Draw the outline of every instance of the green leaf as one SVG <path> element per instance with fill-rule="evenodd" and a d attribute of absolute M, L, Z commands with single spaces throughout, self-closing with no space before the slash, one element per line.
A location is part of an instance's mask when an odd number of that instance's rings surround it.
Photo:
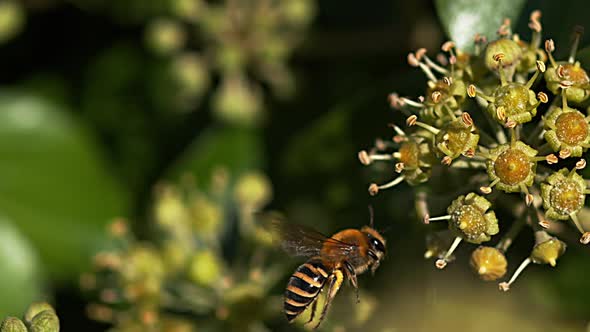
<path fill-rule="evenodd" d="M 31 302 L 40 300 L 41 290 L 41 272 L 39 266 L 39 261 L 34 248 L 24 235 L 11 223 L 5 217 L 0 217 L 0 295 L 0 319 L 8 315 L 17 316 L 21 316 L 27 307 Z"/>
<path fill-rule="evenodd" d="M 114 181 L 102 160 L 97 146 L 85 131 L 71 118 L 66 110 L 43 99 L 25 94 L 4 92 L 0 92 L 0 205 L 0 213 L 9 217 L 32 242 L 38 251 L 51 276 L 59 280 L 74 278 L 89 265 L 91 255 L 105 240 L 105 226 L 112 218 L 126 214 L 128 207 L 127 193 Z"/>
<path fill-rule="evenodd" d="M 258 169 L 262 166 L 263 162 L 262 140 L 259 132 L 255 129 L 236 127 L 211 127 L 203 131 L 173 165 L 168 173 L 167 178 L 178 179 L 181 175 L 189 173 L 195 176 L 199 185 L 204 186 L 208 185 L 211 176 L 215 169 L 219 167 L 225 167 L 233 177 L 250 170 Z"/>
<path fill-rule="evenodd" d="M 469 0 L 436 0 L 435 3 L 438 15 L 447 34 L 456 44 L 460 49 L 471 51 L 473 48 L 473 37 L 477 33 L 487 36 L 490 39 L 494 39 L 497 31 L 501 24 L 504 18 L 510 18 L 515 26 L 515 21 L 519 16 L 525 2 L 524 0 L 481 0 L 477 1 Z"/>

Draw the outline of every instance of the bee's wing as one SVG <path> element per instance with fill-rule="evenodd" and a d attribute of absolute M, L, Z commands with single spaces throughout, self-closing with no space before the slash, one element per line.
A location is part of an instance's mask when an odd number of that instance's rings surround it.
<path fill-rule="evenodd" d="M 324 253 L 321 255 L 323 259 L 336 261 L 340 260 L 344 257 L 349 257 L 358 252 L 358 245 L 340 241 L 327 236 L 309 227 L 302 225 L 288 222 L 284 219 L 280 218 L 273 218 L 270 222 L 273 231 L 278 237 L 280 241 L 280 245 L 284 251 L 293 256 L 311 257 L 320 255 L 321 249 L 325 244 L 329 244 L 331 249 L 328 253 Z"/>

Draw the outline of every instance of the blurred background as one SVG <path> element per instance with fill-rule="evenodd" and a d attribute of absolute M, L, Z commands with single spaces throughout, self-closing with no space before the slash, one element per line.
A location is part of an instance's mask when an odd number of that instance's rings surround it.
<path fill-rule="evenodd" d="M 163 310 L 158 317 L 178 316 L 180 321 L 153 329 L 176 331 L 276 331 L 300 329 L 298 325 L 287 325 L 282 315 L 280 298 L 289 275 L 300 261 L 283 257 L 269 248 L 257 251 L 264 239 L 246 213 L 262 208 L 283 211 L 290 220 L 313 226 L 329 234 L 346 227 L 359 227 L 368 222 L 367 205 L 375 207 L 377 229 L 387 229 L 389 255 L 375 275 L 360 276 L 361 304 L 354 304 L 354 293 L 345 286 L 322 328 L 328 331 L 585 331 L 590 320 L 590 258 L 588 249 L 572 244 L 555 269 L 533 266 L 509 293 L 499 293 L 496 284 L 482 282 L 468 269 L 468 249 L 459 250 L 456 262 L 441 272 L 423 257 L 428 227 L 420 224 L 411 208 L 414 203 L 408 184 L 371 198 L 367 193 L 367 183 L 392 176 L 389 172 L 361 167 L 356 152 L 391 134 L 387 124 L 402 118 L 388 106 L 387 95 L 394 91 L 411 97 L 424 94 L 424 76 L 406 63 L 407 53 L 423 46 L 434 53 L 448 37 L 437 10 L 447 2 L 375 0 L 369 2 L 326 0 L 0 0 L 0 315 L 20 315 L 31 301 L 46 300 L 54 304 L 64 331 L 142 330 L 129 316 L 116 314 L 139 304 L 100 291 L 100 278 L 113 278 L 95 271 L 96 253 L 115 247 L 128 253 L 147 242 L 159 262 L 142 261 L 147 276 L 161 264 L 155 283 L 157 294 L 180 287 L 183 268 L 177 266 L 169 273 L 167 250 L 160 244 L 162 228 L 175 228 L 175 216 L 184 213 L 212 221 L 212 234 L 199 227 L 190 229 L 200 255 L 182 252 L 180 261 L 189 263 L 189 279 L 199 286 L 193 297 L 206 300 Z M 528 14 L 535 9 L 543 10 L 544 37 L 554 39 L 562 55 L 568 52 L 573 26 L 586 23 L 590 4 L 585 1 L 516 1 L 510 13 L 502 13 L 480 1 L 457 1 L 462 9 L 483 12 L 499 25 L 504 14 L 513 16 L 513 30 L 528 36 Z M 510 270 L 529 252 L 533 240 L 521 237 L 509 254 Z M 255 281 L 238 294 L 227 295 L 216 282 L 232 285 L 246 272 Z M 266 314 L 250 316 L 242 304 L 265 303 Z M 121 233 L 107 225 L 126 225 L 124 244 L 113 244 Z M 144 301 L 154 309 L 167 302 L 159 295 Z M 580 45 L 590 45 L 587 33 Z M 196 204 L 193 197 L 209 197 Z"/>

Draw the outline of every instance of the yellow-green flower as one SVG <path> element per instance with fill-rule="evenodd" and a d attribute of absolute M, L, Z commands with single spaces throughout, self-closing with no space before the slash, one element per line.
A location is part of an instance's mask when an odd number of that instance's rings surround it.
<path fill-rule="evenodd" d="M 544 126 L 546 131 L 544 135 L 545 140 L 549 143 L 554 152 L 559 152 L 563 156 L 581 157 L 590 145 L 590 129 L 586 117 L 579 111 L 573 108 L 568 107 L 562 108 L 553 106 L 547 114 L 544 120 Z"/>
<path fill-rule="evenodd" d="M 460 196 L 450 204 L 446 212 L 450 215 L 449 225 L 449 229 L 464 240 L 468 242 L 477 244 L 491 240 L 491 236 L 497 234 L 499 231 L 498 221 L 493 211 L 485 212 L 490 208 L 491 204 L 487 199 L 474 193 L 470 193 L 465 196 Z"/>
<path fill-rule="evenodd" d="M 570 218 L 572 214 L 576 214 L 584 205 L 585 200 L 586 182 L 581 176 L 574 171 L 570 171 L 564 168 L 550 175 L 546 180 L 546 182 L 541 184 L 541 193 L 546 217 L 556 220 L 566 220 Z"/>
<path fill-rule="evenodd" d="M 530 187 L 534 181 L 536 169 L 537 158 L 535 158 L 537 151 L 519 140 L 514 143 L 501 145 L 489 151 L 489 158 L 486 163 L 487 167 L 487 172 L 491 181 L 490 187 L 496 186 L 499 189 L 506 192 L 517 192 L 524 191 L 527 193 L 526 187 Z"/>

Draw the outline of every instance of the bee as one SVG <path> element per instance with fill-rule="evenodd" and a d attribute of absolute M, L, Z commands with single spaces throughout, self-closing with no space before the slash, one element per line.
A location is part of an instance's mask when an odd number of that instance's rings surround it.
<path fill-rule="evenodd" d="M 306 324 L 312 323 L 317 310 L 318 295 L 326 288 L 327 294 L 319 320 L 314 328 L 318 328 L 325 316 L 333 300 L 346 279 L 356 290 L 357 303 L 359 301 L 357 276 L 369 270 L 374 273 L 386 255 L 386 242 L 382 235 L 373 228 L 372 212 L 370 226 L 364 226 L 359 229 L 344 229 L 329 237 L 311 228 L 301 225 L 290 223 L 282 219 L 273 219 L 271 223 L 281 239 L 281 246 L 289 255 L 309 258 L 308 260 L 297 268 L 288 281 L 284 297 L 284 313 L 290 323 L 311 305 L 311 312 L 310 317 Z"/>

